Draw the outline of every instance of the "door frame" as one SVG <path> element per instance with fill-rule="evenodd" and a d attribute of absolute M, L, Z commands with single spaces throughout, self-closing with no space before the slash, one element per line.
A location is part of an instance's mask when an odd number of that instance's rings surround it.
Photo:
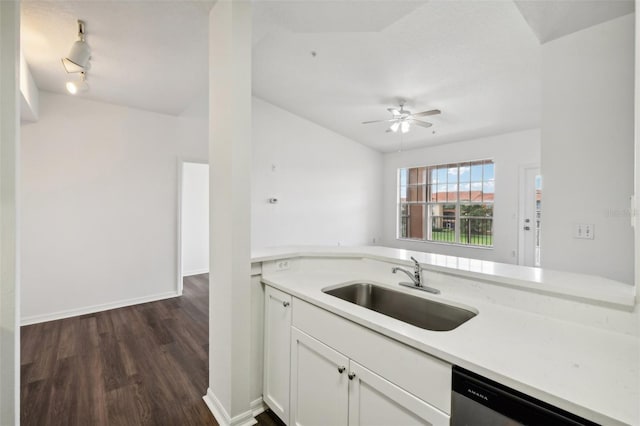
<path fill-rule="evenodd" d="M 540 170 L 540 175 L 542 170 L 540 164 L 536 163 L 519 164 L 518 177 L 518 211 L 516 221 L 516 225 L 518 228 L 517 236 L 518 234 L 518 265 L 522 266 L 525 265 L 525 261 L 524 257 L 525 253 L 525 239 L 523 227 L 525 212 L 524 213 L 525 205 L 525 200 L 526 190 L 525 186 L 526 182 L 526 172 L 532 169 L 536 169 Z"/>
<path fill-rule="evenodd" d="M 203 164 L 209 165 L 209 161 L 186 157 L 180 157 L 178 159 L 177 174 L 177 203 L 176 212 L 177 216 L 176 237 L 177 246 L 176 255 L 176 291 L 180 297 L 183 293 L 183 266 L 182 245 L 183 241 L 182 234 L 182 210 L 183 192 L 182 188 L 183 184 L 184 163 Z"/>

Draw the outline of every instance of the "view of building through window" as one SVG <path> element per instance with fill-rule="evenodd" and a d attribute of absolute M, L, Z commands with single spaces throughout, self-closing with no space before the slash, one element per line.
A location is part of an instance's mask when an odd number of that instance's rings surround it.
<path fill-rule="evenodd" d="M 399 221 L 398 238 L 479 246 L 493 246 L 493 206 L 495 190 L 494 165 L 492 159 L 459 163 L 399 169 Z"/>

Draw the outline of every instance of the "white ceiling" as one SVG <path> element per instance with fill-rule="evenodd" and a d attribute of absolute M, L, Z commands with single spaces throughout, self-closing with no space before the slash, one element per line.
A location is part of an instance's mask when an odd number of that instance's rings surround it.
<path fill-rule="evenodd" d="M 339 1 L 303 0 L 290 1 L 253 0 L 253 94 L 345 136 L 385 153 L 400 148 L 400 134 L 385 133 L 385 123 L 362 125 L 363 121 L 389 118 L 387 109 L 403 98 L 412 112 L 438 108 L 443 115 L 427 118 L 435 124 L 431 129 L 416 128 L 402 138 L 403 149 L 437 144 L 538 127 L 540 122 L 540 43 L 629 12 L 629 0 L 488 1 L 343 0 Z M 147 0 L 123 1 L 116 0 L 48 1 L 22 0 L 23 31 L 22 40 L 25 55 L 39 89 L 62 93 L 67 76 L 59 62 L 76 38 L 76 18 L 87 21 L 87 40 L 93 50 L 92 68 L 87 77 L 91 88 L 83 97 L 169 114 L 179 114 L 207 91 L 208 49 L 208 14 L 213 1 Z"/>
<path fill-rule="evenodd" d="M 633 11 L 633 2 L 624 0 L 519 1 L 517 5 L 511 1 L 432 1 L 417 2 L 397 1 L 316 2 L 263 2 L 255 4 L 254 25 L 253 88 L 254 94 L 336 132 L 383 152 L 444 143 L 539 127 L 541 114 L 541 43 Z M 405 99 L 413 112 L 434 109 L 442 109 L 442 115 L 426 118 L 435 125 L 431 129 L 415 128 L 401 139 L 400 134 L 386 133 L 387 123 L 361 125 L 362 121 L 390 118 L 386 108 L 397 105 L 399 99 Z"/>
<path fill-rule="evenodd" d="M 625 15 L 634 11 L 634 0 L 565 0 L 561 1 L 555 0 L 515 0 L 516 4 L 541 43 L 545 43 L 588 27 Z"/>
<path fill-rule="evenodd" d="M 86 98 L 169 114 L 177 115 L 187 108 L 199 93 L 207 90 L 208 58 L 208 13 L 212 5 L 211 1 L 38 1 L 22 0 L 22 30 L 21 39 L 24 54 L 38 87 L 43 90 L 66 94 L 65 83 L 72 75 L 65 73 L 60 57 L 66 56 L 77 35 L 77 18 L 86 21 L 87 41 L 92 49 L 91 70 L 86 74 L 90 90 L 81 95 Z"/>
<path fill-rule="evenodd" d="M 361 8 L 366 10 L 368 18 L 363 20 L 358 8 L 335 2 L 322 3 L 323 14 L 318 13 L 318 4 L 306 8 L 298 2 L 292 11 L 288 3 L 261 3 L 257 5 L 256 24 L 270 17 L 271 33 L 261 36 L 254 46 L 253 63 L 253 90 L 256 95 L 345 136 L 384 152 L 397 150 L 400 146 L 400 134 L 386 133 L 386 123 L 362 125 L 362 121 L 390 118 L 386 108 L 397 104 L 398 97 L 407 100 L 408 108 L 414 112 L 438 108 L 443 115 L 428 118 L 434 125 L 431 129 L 416 128 L 404 136 L 403 149 L 537 127 L 540 120 L 540 44 L 515 5 L 509 1 L 432 1 L 410 4 L 414 7 L 401 14 L 390 13 L 398 2 L 366 2 Z M 349 31 L 333 23 L 333 15 L 349 22 L 375 21 L 375 28 Z"/>

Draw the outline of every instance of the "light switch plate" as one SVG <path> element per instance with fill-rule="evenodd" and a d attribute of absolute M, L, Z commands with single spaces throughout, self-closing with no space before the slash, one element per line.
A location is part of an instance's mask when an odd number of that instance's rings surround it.
<path fill-rule="evenodd" d="M 574 224 L 574 238 L 579 239 L 589 239 L 594 240 L 594 224 L 576 223 L 578 224 Z"/>

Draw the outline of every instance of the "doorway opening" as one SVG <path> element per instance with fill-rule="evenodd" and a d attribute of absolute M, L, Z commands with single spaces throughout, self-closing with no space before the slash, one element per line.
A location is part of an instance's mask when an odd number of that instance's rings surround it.
<path fill-rule="evenodd" d="M 209 167 L 207 163 L 188 161 L 182 161 L 180 169 L 180 186 L 179 215 L 180 221 L 178 242 L 180 246 L 178 251 L 180 258 L 178 270 L 178 283 L 180 295 L 182 291 L 183 277 L 209 273 Z"/>

